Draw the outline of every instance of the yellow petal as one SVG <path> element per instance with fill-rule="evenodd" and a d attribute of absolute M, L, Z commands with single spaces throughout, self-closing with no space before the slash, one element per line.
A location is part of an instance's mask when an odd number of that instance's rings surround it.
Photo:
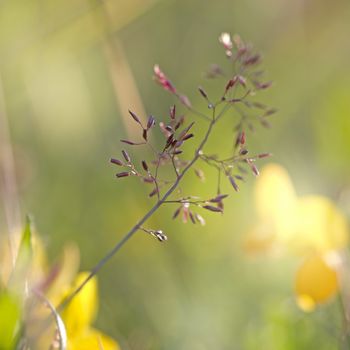
<path fill-rule="evenodd" d="M 45 275 L 47 274 L 48 267 L 47 254 L 46 256 L 45 246 L 38 234 L 34 233 L 32 237 L 32 247 L 33 251 L 32 258 L 32 265 L 30 269 L 30 280 L 32 284 L 37 283 L 43 280 Z"/>
<path fill-rule="evenodd" d="M 312 297 L 311 297 L 308 295 L 298 295 L 296 299 L 297 304 L 301 310 L 302 309 L 305 312 L 310 312 L 315 310 L 316 304 Z"/>
<path fill-rule="evenodd" d="M 98 294 L 97 278 L 93 277 L 84 287 L 72 300 L 62 313 L 62 318 L 67 330 L 68 338 L 80 336 L 79 334 L 83 333 L 94 320 L 97 312 Z M 89 274 L 89 272 L 80 272 L 78 275 L 71 289 L 65 294 L 67 295 L 74 291 L 86 278 Z"/>
<path fill-rule="evenodd" d="M 345 217 L 336 207 L 331 201 L 326 198 L 319 196 L 307 196 L 300 199 L 297 205 L 297 213 L 294 224 L 295 228 L 295 232 L 289 243 L 290 245 L 298 246 L 304 250 L 309 249 L 324 252 L 331 250 L 336 250 L 347 246 L 348 242 L 348 230 L 347 221 Z"/>
<path fill-rule="evenodd" d="M 273 219 L 284 217 L 288 214 L 288 209 L 295 205 L 296 197 L 294 189 L 290 178 L 286 170 L 282 167 L 276 164 L 269 164 L 261 170 L 260 175 L 256 181 L 255 190 L 255 198 L 258 215 L 263 219 Z"/>
<path fill-rule="evenodd" d="M 71 243 L 66 245 L 65 245 L 62 256 L 59 262 L 58 269 L 58 273 L 54 280 L 50 283 L 48 292 L 46 293 L 46 297 L 55 305 L 59 303 L 62 299 L 62 292 L 66 291 L 70 288 L 77 273 L 79 268 L 80 259 L 80 255 L 78 247 L 75 244 Z"/>
<path fill-rule="evenodd" d="M 308 257 L 299 268 L 296 274 L 295 289 L 299 306 L 306 311 L 312 310 L 317 304 L 325 302 L 334 296 L 338 289 L 338 282 L 337 273 L 334 268 L 330 266 L 322 255 L 317 254 Z"/>
<path fill-rule="evenodd" d="M 81 333 L 79 336 L 69 339 L 68 344 L 68 350 L 118 350 L 120 349 L 116 341 L 104 334 L 95 329 L 90 328 L 85 330 L 85 332 Z"/>

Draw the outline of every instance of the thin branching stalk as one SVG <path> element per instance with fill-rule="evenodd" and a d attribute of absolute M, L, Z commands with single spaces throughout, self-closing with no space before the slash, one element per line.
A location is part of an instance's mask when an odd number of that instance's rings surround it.
<path fill-rule="evenodd" d="M 341 315 L 342 315 L 342 319 L 343 329 L 341 336 L 341 342 L 344 343 L 342 342 L 346 343 L 346 348 L 349 349 L 350 349 L 350 343 L 349 324 L 349 319 L 348 315 L 344 301 L 344 299 L 341 293 L 339 293 L 338 298 L 338 303 Z"/>
<path fill-rule="evenodd" d="M 202 87 L 198 88 L 200 94 L 206 100 L 208 108 L 212 111 L 211 117 L 195 109 L 186 95 L 181 94 L 160 68 L 158 64 L 154 66 L 154 80 L 165 90 L 172 94 L 191 113 L 208 123 L 207 130 L 198 145 L 191 160 L 187 161 L 181 160 L 178 156 L 182 153 L 181 146 L 195 135 L 191 131 L 193 122 L 179 132 L 178 128 L 184 123 L 184 115 L 177 118 L 175 105 L 170 108 L 170 123 L 159 123 L 160 128 L 166 138 L 166 142 L 161 152 L 157 152 L 148 141 L 148 134 L 155 125 L 155 119 L 151 114 L 145 125 L 135 113 L 129 110 L 130 117 L 141 127 L 142 142 L 135 140 L 121 140 L 122 143 L 132 146 L 149 145 L 157 158 L 150 164 L 155 167 L 152 173 L 145 159 L 141 161 L 144 172 L 139 172 L 126 150 L 122 150 L 123 160 L 112 158 L 110 162 L 117 166 L 124 167 L 124 171 L 116 173 L 116 178 L 125 178 L 131 176 L 136 176 L 146 183 L 152 183 L 155 187 L 149 194 L 149 198 L 156 194 L 157 201 L 153 206 L 115 245 L 91 270 L 90 274 L 86 278 L 75 290 L 62 301 L 56 310 L 61 311 L 129 240 L 138 230 L 151 234 L 161 242 L 167 239 L 162 230 L 156 230 L 143 227 L 143 225 L 163 204 L 172 203 L 181 204 L 174 213 L 173 218 L 177 217 L 181 211 L 185 222 L 189 218 L 193 224 L 197 222 L 204 224 L 205 222 L 201 215 L 190 210 L 190 205 L 194 205 L 213 212 L 223 212 L 224 205 L 221 200 L 228 196 L 221 193 L 220 188 L 221 174 L 228 179 L 235 191 L 240 190 L 234 179 L 243 180 L 243 177 L 233 171 L 233 163 L 237 163 L 234 171 L 243 171 L 238 163 L 243 163 L 250 168 L 255 177 L 260 173 L 254 164 L 255 160 L 266 157 L 267 153 L 260 154 L 252 158 L 247 156 L 248 151 L 245 147 L 245 124 L 247 115 L 240 110 L 238 112 L 240 119 L 234 129 L 236 133 L 231 157 L 222 161 L 215 155 L 206 155 L 203 151 L 215 124 L 230 110 L 235 108 L 238 103 L 249 109 L 260 109 L 264 111 L 252 117 L 263 123 L 265 127 L 267 123 L 264 118 L 276 112 L 262 104 L 247 99 L 248 96 L 253 96 L 257 90 L 268 88 L 272 83 L 261 82 L 256 78 L 242 76 L 260 62 L 260 55 L 254 53 L 251 46 L 245 44 L 237 35 L 231 40 L 229 33 L 222 33 L 219 39 L 225 50 L 226 57 L 230 60 L 235 73 L 229 76 L 220 98 L 213 100 L 209 98 L 206 92 Z M 206 200 L 193 200 L 193 196 L 176 200 L 168 199 L 179 186 L 185 175 L 199 159 L 218 170 L 218 185 L 216 197 Z M 170 163 L 170 161 L 176 176 L 173 182 L 165 182 L 159 179 L 159 167 Z M 220 67 L 215 67 L 207 74 L 213 78 L 224 75 Z M 171 185 L 165 193 L 161 193 L 161 188 L 164 183 Z M 241 97 L 236 98 L 236 92 L 244 90 Z M 198 177 L 204 177 L 199 170 L 195 171 Z"/>
<path fill-rule="evenodd" d="M 130 230 L 91 270 L 90 274 L 86 278 L 69 296 L 64 299 L 57 309 L 59 312 L 67 306 L 70 302 L 84 287 L 102 268 L 129 240 L 156 211 L 165 203 L 167 199 L 176 189 L 185 175 L 200 157 L 204 146 L 207 142 L 215 124 L 219 118 L 227 108 L 225 106 L 216 118 L 216 106 L 214 106 L 212 110 L 212 117 L 204 137 L 197 148 L 192 159 L 177 177 L 175 182 L 168 190 L 155 204 Z"/>

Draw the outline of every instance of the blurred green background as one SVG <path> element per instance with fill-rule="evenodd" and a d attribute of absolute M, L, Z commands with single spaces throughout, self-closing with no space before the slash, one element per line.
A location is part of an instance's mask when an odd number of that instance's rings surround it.
<path fill-rule="evenodd" d="M 236 1 L 162 0 L 76 1 L 2 0 L 0 4 L 0 71 L 3 94 L 1 113 L 6 113 L 14 155 L 19 198 L 22 214 L 30 212 L 54 262 L 67 242 L 74 241 L 80 246 L 82 270 L 91 268 L 148 209 L 153 201 L 147 198 L 148 189 L 136 179 L 115 180 L 115 170 L 108 162 L 110 156 L 120 157 L 119 139 L 135 133 L 135 125 L 127 115 L 128 107 L 142 115 L 153 113 L 158 120 L 167 117 L 168 108 L 175 100 L 152 82 L 152 67 L 157 62 L 181 91 L 186 92 L 193 104 L 206 109 L 196 89 L 199 84 L 215 95 L 221 93 L 202 77 L 211 63 L 225 63 L 225 58 L 217 39 L 222 31 L 237 33 L 264 53 L 267 76 L 275 81 L 273 88 L 261 94 L 260 100 L 279 108 L 271 130 L 259 129 L 256 135 L 247 135 L 250 149 L 274 154 L 273 160 L 288 168 L 299 194 L 316 193 L 329 195 L 350 215 L 350 68 L 350 3 L 346 0 L 327 1 L 323 0 L 256 0 Z M 266 258 L 249 259 L 242 250 L 242 239 L 254 217 L 252 186 L 254 182 L 251 178 L 239 192 L 230 196 L 223 216 L 208 213 L 205 228 L 170 220 L 173 208 L 163 208 L 149 223 L 148 227 L 164 229 L 170 240 L 162 245 L 142 233 L 132 239 L 100 273 L 100 310 L 97 325 L 119 341 L 124 350 L 170 349 L 337 349 L 339 344 L 335 306 L 326 306 L 312 315 L 300 312 L 293 302 L 293 274 L 296 264 L 292 259 L 279 261 Z M 215 177 L 201 184 L 191 174 L 186 183 L 192 194 L 209 194 L 215 191 Z M 231 133 L 231 123 L 213 136 L 216 147 L 224 150 Z M 6 128 L 1 123 L 1 148 L 5 150 Z M 0 218 L 2 232 L 7 227 L 3 209 Z"/>

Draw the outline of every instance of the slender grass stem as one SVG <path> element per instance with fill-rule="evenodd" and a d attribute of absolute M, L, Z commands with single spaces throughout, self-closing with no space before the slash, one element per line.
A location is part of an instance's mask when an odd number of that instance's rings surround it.
<path fill-rule="evenodd" d="M 197 148 L 194 155 L 192 159 L 182 171 L 178 176 L 175 182 L 168 190 L 156 203 L 131 229 L 128 233 L 125 234 L 122 238 L 91 270 L 90 274 L 86 278 L 72 293 L 65 298 L 57 308 L 59 312 L 67 306 L 70 302 L 84 287 L 102 268 L 129 240 L 142 226 L 159 208 L 163 204 L 165 203 L 167 199 L 174 191 L 178 186 L 182 179 L 188 171 L 193 165 L 200 157 L 203 148 L 207 142 L 210 135 L 212 131 L 213 127 L 217 120 L 215 112 L 215 108 L 213 108 L 212 118 L 204 137 Z"/>
<path fill-rule="evenodd" d="M 164 201 L 164 203 L 175 204 L 190 204 L 197 205 L 204 204 L 208 202 L 208 200 L 203 200 L 193 201 L 187 200 L 183 200 L 179 199 L 181 200 L 174 200 Z"/>
<path fill-rule="evenodd" d="M 342 328 L 343 330 L 342 339 L 340 339 L 346 343 L 346 348 L 349 349 L 350 349 L 350 342 L 349 323 L 349 316 L 347 312 L 345 303 L 344 302 L 343 296 L 339 292 L 338 299 L 338 303 L 342 317 L 343 326 Z"/>

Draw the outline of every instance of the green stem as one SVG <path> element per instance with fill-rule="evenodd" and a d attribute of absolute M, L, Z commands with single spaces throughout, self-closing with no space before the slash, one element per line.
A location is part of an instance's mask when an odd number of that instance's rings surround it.
<path fill-rule="evenodd" d="M 349 324 L 349 320 L 348 315 L 344 301 L 343 297 L 340 292 L 338 296 L 338 303 L 342 317 L 343 325 L 343 333 L 341 339 L 342 342 L 345 337 L 345 341 L 347 345 L 347 348 L 350 349 L 350 343 Z"/>
<path fill-rule="evenodd" d="M 178 176 L 174 183 L 163 196 L 156 203 L 131 229 L 100 261 L 92 268 L 90 273 L 85 279 L 70 295 L 65 298 L 57 308 L 58 313 L 65 307 L 69 304 L 69 303 L 84 287 L 101 269 L 126 243 L 159 208 L 163 204 L 165 203 L 167 199 L 174 191 L 178 186 L 184 176 L 197 160 L 200 158 L 201 152 L 208 139 L 213 127 L 217 120 L 215 117 L 215 108 L 213 108 L 213 113 L 212 118 L 206 133 L 200 144 L 196 150 L 193 158 Z"/>

